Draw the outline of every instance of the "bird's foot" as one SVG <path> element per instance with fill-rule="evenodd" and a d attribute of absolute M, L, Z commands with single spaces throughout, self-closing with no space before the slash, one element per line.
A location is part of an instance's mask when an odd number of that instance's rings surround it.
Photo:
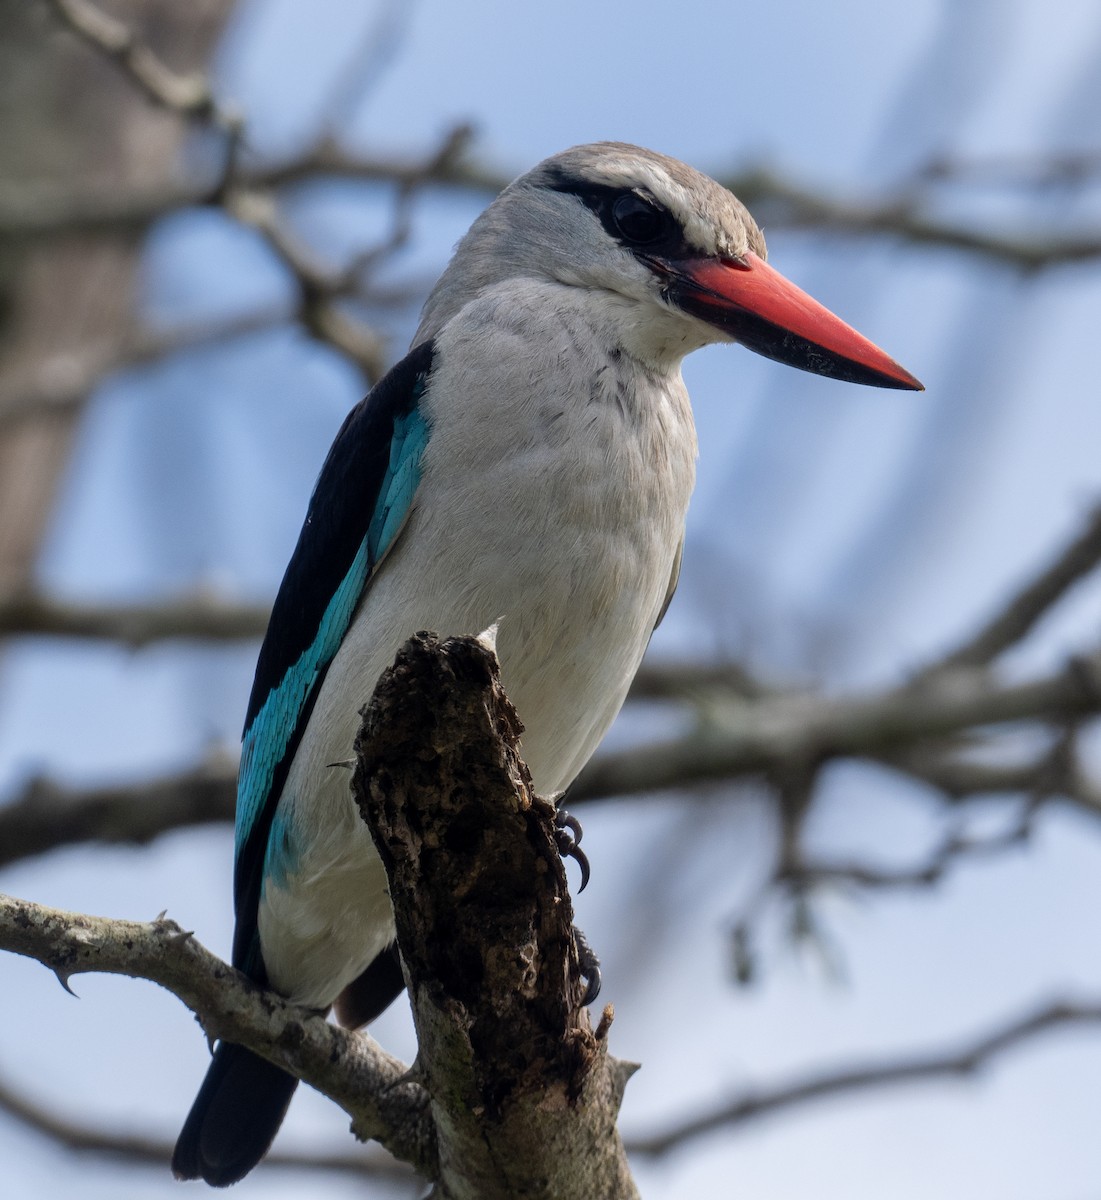
<path fill-rule="evenodd" d="M 578 863 L 581 873 L 581 881 L 578 892 L 584 891 L 590 877 L 590 866 L 587 856 L 579 847 L 583 832 L 580 822 L 562 808 L 557 808 L 555 816 L 555 840 L 560 855 L 563 859 L 572 858 Z"/>
<path fill-rule="evenodd" d="M 561 792 L 551 798 L 555 805 L 555 841 L 561 858 L 572 858 L 578 863 L 581 873 L 580 893 L 587 886 L 590 876 L 590 866 L 588 858 L 579 846 L 583 833 L 581 823 L 565 809 L 559 806 L 562 796 Z M 599 994 L 601 986 L 600 960 L 593 951 L 581 930 L 574 924 L 572 933 L 579 966 L 579 974 L 586 987 L 579 1004 L 586 1006 L 594 1002 Z"/>
<path fill-rule="evenodd" d="M 586 988 L 580 1003 L 582 1007 L 592 1004 L 600 993 L 601 981 L 600 961 L 589 945 L 582 931 L 575 925 L 572 930 L 575 947 L 578 957 L 581 978 L 586 982 Z"/>

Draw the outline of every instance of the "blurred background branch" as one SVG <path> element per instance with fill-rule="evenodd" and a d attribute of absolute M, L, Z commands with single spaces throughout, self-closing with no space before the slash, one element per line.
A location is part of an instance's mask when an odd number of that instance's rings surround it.
<path fill-rule="evenodd" d="M 775 256 L 854 281 L 849 307 L 877 315 L 882 339 L 930 383 L 927 407 L 881 407 L 775 384 L 740 361 L 739 385 L 693 383 L 704 450 L 681 592 L 633 689 L 624 721 L 579 782 L 570 804 L 592 801 L 585 819 L 606 931 L 595 939 L 622 996 L 617 1032 L 657 1059 L 686 974 L 707 993 L 690 1022 L 707 1041 L 669 1067 L 647 1066 L 657 1092 L 634 1126 L 661 1132 L 634 1140 L 642 1159 L 692 1142 L 810 1100 L 963 1074 L 1057 1026 L 1095 1046 L 1096 1005 L 1067 1002 L 1026 1009 L 942 1055 L 837 1047 L 818 1071 L 792 1067 L 788 1051 L 753 1071 L 755 1001 L 730 981 L 782 988 L 784 953 L 805 947 L 834 979 L 861 942 L 849 923 L 837 939 L 837 898 L 864 898 L 892 915 L 911 893 L 928 909 L 1064 847 L 1042 895 L 1074 891 L 1057 919 L 1074 966 L 1101 960 L 1098 943 L 1074 924 L 1101 839 L 1097 718 L 1101 713 L 1101 529 L 1090 344 L 1101 247 L 1095 83 L 1101 46 L 1082 38 L 1082 78 L 1048 86 L 1072 136 L 998 143 L 957 133 L 997 88 L 976 64 L 1013 76 L 1002 11 L 944 7 L 902 65 L 910 78 L 879 94 L 879 130 L 858 170 L 812 154 L 814 138 L 844 148 L 844 98 L 861 71 L 783 118 L 804 141 L 731 128 L 681 153 L 735 190 L 768 232 Z M 0 13 L 0 246 L 0 717 L 4 801 L 0 806 L 0 865 L 33 888 L 112 874 L 118 848 L 144 846 L 157 885 L 192 910 L 227 871 L 224 848 L 161 873 L 183 839 L 232 821 L 237 733 L 256 644 L 313 475 L 342 411 L 400 355 L 423 293 L 477 208 L 542 153 L 592 135 L 675 141 L 657 118 L 624 120 L 624 88 L 645 108 L 653 83 L 600 60 L 613 89 L 596 123 L 547 124 L 524 92 L 524 138 L 512 141 L 447 95 L 431 62 L 415 60 L 398 101 L 387 84 L 419 37 L 412 6 L 383 3 L 356 24 L 350 7 L 330 17 L 330 38 L 346 42 L 297 137 L 271 137 L 265 107 L 233 105 L 219 46 L 231 17 L 230 1 L 36 0 Z M 944 1007 L 964 1003 L 949 966 L 1012 941 L 1014 969 L 1042 963 L 1060 937 L 1036 933 L 1047 912 L 995 891 L 967 953 L 945 931 Z M 0 1109 L 62 1144 L 160 1165 L 167 1143 L 66 1118 L 13 1077 L 0 1087 Z M 935 1005 L 918 999 L 877 1047 L 948 1043 L 961 1025 L 980 1030 L 1017 981 L 918 1037 Z M 313 1149 L 273 1160 L 354 1178 L 358 1187 L 404 1188 L 376 1158 Z M 283 68 L 273 105 L 293 109 L 326 18 L 319 14 Z M 732 1169 L 728 1157 L 715 1175 L 654 1173 L 647 1195 L 713 1194 Z M 171 270 L 142 265 L 151 253 L 199 228 L 218 230 L 217 250 L 179 250 Z M 202 307 L 151 301 L 159 287 L 208 292 L 254 278 L 269 280 Z M 428 132 L 399 126 L 411 83 L 438 96 Z M 857 1196 L 838 1154 L 815 1174 L 818 1194 Z M 240 62 L 263 26 L 255 4 L 227 28 Z M 128 485 L 84 510 L 89 461 Z M 68 710 L 82 698 L 110 753 L 79 742 Z M 698 935 L 729 968 L 718 986 L 689 947 Z M 686 99 L 663 89 L 679 130 L 699 127 Z M 844 10 L 824 37 L 856 37 L 864 16 Z M 176 1122 L 190 1096 L 190 1075 L 163 1106 Z M 500 77 L 492 112 L 509 110 L 518 82 Z M 742 1093 L 729 1082 L 751 1076 L 792 1082 Z M 1072 993 L 1064 975 L 1021 995 Z M 808 55 L 801 70 L 832 58 L 807 34 Z M 802 38 L 770 27 L 773 44 L 797 51 Z M 301 372 L 270 349 L 315 356 Z M 973 517 L 984 494 L 995 513 L 980 530 Z M 125 717 L 110 687 L 140 696 Z M 210 272 L 180 284 L 192 255 Z M 181 731 L 165 751 L 152 726 Z M 663 1015 L 631 1033 L 631 1013 Z M 1068 1160 L 1069 1131 L 1046 1158 Z M 640 979 L 670 988 L 647 1002 Z M 880 1012 L 899 1000 L 883 985 Z M 456 40 L 451 61 L 475 54 Z"/>
<path fill-rule="evenodd" d="M 630 1142 L 629 1151 L 641 1155 L 662 1155 L 692 1139 L 737 1127 L 781 1110 L 849 1093 L 930 1081 L 943 1077 L 973 1078 L 994 1059 L 1044 1033 L 1101 1021 L 1101 1004 L 1060 1001 L 1038 1007 L 947 1053 L 909 1056 L 837 1072 L 821 1072 L 776 1088 L 747 1089 L 744 1095 L 710 1113 L 703 1114 L 659 1134 Z"/>

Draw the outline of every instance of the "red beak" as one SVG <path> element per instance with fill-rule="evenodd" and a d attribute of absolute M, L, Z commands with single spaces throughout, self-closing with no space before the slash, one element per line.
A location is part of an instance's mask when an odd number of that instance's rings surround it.
<path fill-rule="evenodd" d="M 748 251 L 742 260 L 705 258 L 676 261 L 650 259 L 655 269 L 667 278 L 666 295 L 677 306 L 723 331 L 753 351 L 786 364 L 821 375 L 852 382 L 897 389 L 925 390 L 918 380 L 885 353 L 754 254 Z"/>

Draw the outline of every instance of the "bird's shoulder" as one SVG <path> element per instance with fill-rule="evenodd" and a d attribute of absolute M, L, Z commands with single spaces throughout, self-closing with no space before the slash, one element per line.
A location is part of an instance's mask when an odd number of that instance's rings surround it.
<path fill-rule="evenodd" d="M 426 422 L 419 405 L 434 358 L 434 343 L 426 342 L 412 349 L 348 414 L 334 440 L 318 476 L 298 540 L 278 591 L 260 655 L 246 719 L 246 732 L 270 694 L 316 638 L 331 602 L 359 556 L 368 571 L 388 549 L 410 499 L 417 453 L 427 435 Z"/>

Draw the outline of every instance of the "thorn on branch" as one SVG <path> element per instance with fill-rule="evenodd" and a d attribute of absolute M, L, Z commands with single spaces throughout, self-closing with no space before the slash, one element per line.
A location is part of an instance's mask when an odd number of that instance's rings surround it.
<path fill-rule="evenodd" d="M 75 998 L 80 999 L 79 995 L 73 990 L 69 983 L 72 972 L 66 972 L 59 968 L 55 968 L 53 972 L 64 991 Z"/>
<path fill-rule="evenodd" d="M 421 1094 L 387 1099 L 383 1094 L 387 1084 L 406 1070 L 403 1064 L 360 1035 L 330 1025 L 318 1013 L 298 1007 L 250 980 L 206 950 L 197 940 L 170 921 L 142 923 L 65 912 L 0 894 L 0 949 L 35 959 L 53 971 L 65 987 L 70 974 L 102 972 L 155 981 L 180 998 L 196 1016 L 209 1039 L 236 1041 L 307 1081 L 342 1106 L 392 1152 L 431 1177 L 435 1167 L 435 1146 L 427 1099 Z"/>

